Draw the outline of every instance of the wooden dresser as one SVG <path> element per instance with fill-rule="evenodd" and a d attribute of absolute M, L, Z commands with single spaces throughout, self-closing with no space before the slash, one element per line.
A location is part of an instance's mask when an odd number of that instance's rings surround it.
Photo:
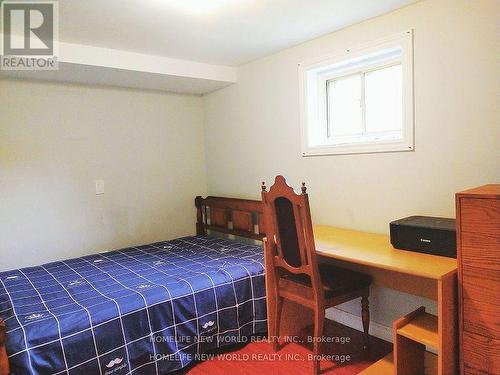
<path fill-rule="evenodd" d="M 500 375 L 500 184 L 491 184 L 464 191 L 456 194 L 458 269 L 458 281 L 460 357 L 460 367 L 462 375 Z"/>

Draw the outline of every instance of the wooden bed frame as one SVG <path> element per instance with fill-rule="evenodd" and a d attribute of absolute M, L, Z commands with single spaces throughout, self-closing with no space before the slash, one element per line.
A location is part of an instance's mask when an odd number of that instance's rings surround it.
<path fill-rule="evenodd" d="M 197 210 L 196 235 L 203 235 L 213 231 L 261 241 L 265 235 L 263 220 L 263 208 L 262 201 L 212 196 L 205 198 L 198 196 L 194 199 Z M 6 349 L 6 326 L 4 321 L 0 318 L 0 375 L 5 375 L 9 374 L 9 364 Z"/>
<path fill-rule="evenodd" d="M 0 319 L 0 375 L 7 375 L 9 372 L 9 365 L 6 350 L 5 344 L 6 342 L 6 326 L 4 321 Z"/>
<path fill-rule="evenodd" d="M 197 235 L 205 235 L 209 231 L 214 231 L 237 236 L 244 237 L 256 240 L 262 240 L 265 235 L 265 228 L 263 218 L 263 206 L 261 201 L 210 196 L 206 198 L 199 196 L 195 198 L 195 203 L 197 210 L 197 218 L 196 231 Z"/>

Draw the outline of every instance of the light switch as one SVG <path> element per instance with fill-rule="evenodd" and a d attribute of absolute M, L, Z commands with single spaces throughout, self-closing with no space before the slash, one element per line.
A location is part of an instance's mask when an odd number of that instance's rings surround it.
<path fill-rule="evenodd" d="M 96 180 L 95 184 L 96 190 L 96 195 L 100 195 L 104 194 L 104 180 Z"/>

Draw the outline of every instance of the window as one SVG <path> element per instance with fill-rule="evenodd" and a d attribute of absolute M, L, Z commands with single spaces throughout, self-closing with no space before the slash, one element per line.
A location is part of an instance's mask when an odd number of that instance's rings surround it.
<path fill-rule="evenodd" d="M 302 113 L 301 117 L 302 129 L 303 156 L 329 154 L 342 154 L 372 152 L 403 151 L 413 150 L 413 83 L 412 60 L 412 32 L 407 32 L 402 36 L 393 37 L 355 50 L 349 50 L 338 56 L 309 64 L 301 64 L 299 68 L 302 98 Z"/>

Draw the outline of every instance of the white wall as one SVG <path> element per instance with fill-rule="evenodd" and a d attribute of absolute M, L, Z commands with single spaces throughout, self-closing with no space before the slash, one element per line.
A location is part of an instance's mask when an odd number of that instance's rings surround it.
<path fill-rule="evenodd" d="M 205 193 L 206 185 L 204 158 L 203 106 L 200 97 L 174 95 L 134 90 L 22 81 L 0 80 L 0 271 L 105 250 L 167 239 L 194 233 L 195 225 L 194 196 Z M 97 179 L 105 179 L 105 195 L 96 196 L 94 184 Z"/>
<path fill-rule="evenodd" d="M 489 182 L 500 182 L 500 128 L 498 103 L 500 82 L 499 69 L 499 29 L 500 3 L 495 0 L 427 0 L 352 26 L 239 67 L 237 84 L 208 95 L 205 99 L 206 149 L 209 194 L 259 198 L 261 179 L 271 183 L 275 174 L 284 174 L 296 188 L 302 180 L 307 182 L 314 222 L 387 234 L 390 220 L 416 214 L 454 217 L 454 193 L 462 189 Z M 414 31 L 414 61 L 416 128 L 416 147 L 414 152 L 307 157 L 300 157 L 299 99 L 297 64 L 309 60 L 412 28 Z M 422 303 L 434 310 L 435 304 L 385 290 L 374 290 L 372 300 L 372 319 L 388 327 L 394 317 Z M 359 313 L 358 303 L 341 307 L 350 312 Z M 399 311 L 392 300 L 397 297 L 401 301 Z"/>

